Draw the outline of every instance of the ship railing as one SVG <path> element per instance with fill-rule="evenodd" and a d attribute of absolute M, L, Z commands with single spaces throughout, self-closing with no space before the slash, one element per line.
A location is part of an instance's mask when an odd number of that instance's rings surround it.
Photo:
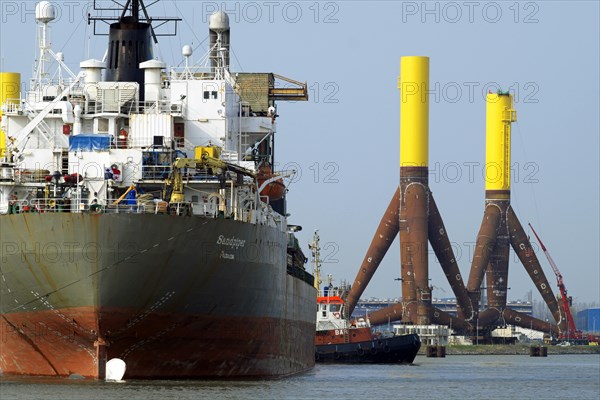
<path fill-rule="evenodd" d="M 238 162 L 239 160 L 239 156 L 238 152 L 234 151 L 227 150 L 223 150 L 221 153 L 221 160 L 229 162 Z"/>
<path fill-rule="evenodd" d="M 73 203 L 68 199 L 50 199 L 44 198 L 40 199 L 36 198 L 35 199 L 23 200 L 13 200 L 9 201 L 9 206 L 8 213 L 11 214 L 34 213 L 72 212 Z"/>
<path fill-rule="evenodd" d="M 50 175 L 50 171 L 46 170 L 30 169 L 18 169 L 18 168 L 14 170 L 14 178 L 15 182 L 20 184 L 25 183 L 46 183 L 46 176 Z"/>
<path fill-rule="evenodd" d="M 168 178 L 170 174 L 172 169 L 171 165 L 142 165 L 142 180 L 164 180 Z"/>
<path fill-rule="evenodd" d="M 214 79 L 214 73 L 212 72 L 210 67 L 204 67 L 195 66 L 191 67 L 172 67 L 169 69 L 170 81 L 193 80 L 210 80 Z"/>
<path fill-rule="evenodd" d="M 92 204 L 74 199 L 66 198 L 47 198 L 37 199 L 25 200 L 13 200 L 9 201 L 8 210 L 8 214 L 37 213 L 54 213 L 61 212 L 82 213 L 105 214 L 131 213 L 136 214 L 163 214 L 168 212 L 167 202 L 162 201 L 131 204 L 100 204 L 96 203 Z"/>
<path fill-rule="evenodd" d="M 252 223 L 254 217 L 253 210 L 238 208 L 234 214 L 229 207 L 224 210 L 214 203 L 207 203 L 173 202 L 169 204 L 165 201 L 141 202 L 134 204 L 104 204 L 96 203 L 92 204 L 74 199 L 64 198 L 17 200 L 11 200 L 8 205 L 8 214 L 35 213 L 56 213 L 61 212 L 103 214 L 118 214 L 122 213 L 133 214 L 166 214 L 178 216 L 185 216 L 192 215 L 213 218 L 231 218 L 242 221 Z"/>
<path fill-rule="evenodd" d="M 339 297 L 344 298 L 348 292 L 348 288 L 344 286 L 338 287 L 332 286 L 330 287 L 326 286 L 325 288 L 320 290 L 318 294 L 319 297 L 328 297 L 335 296 Z"/>
<path fill-rule="evenodd" d="M 133 113 L 140 114 L 168 114 L 181 115 L 182 111 L 182 103 L 171 103 L 171 101 L 162 100 L 154 101 L 141 101 L 127 100 L 120 104 L 111 103 L 107 104 L 100 100 L 89 100 L 86 114 L 87 113 L 113 113 L 129 114 Z"/>
<path fill-rule="evenodd" d="M 99 211 L 92 206 L 88 207 L 89 211 L 93 213 L 117 214 L 121 213 L 134 214 L 164 214 L 168 212 L 167 202 L 157 202 L 153 203 L 147 202 L 146 203 L 126 204 L 109 204 L 105 206 L 101 206 Z"/>
<path fill-rule="evenodd" d="M 116 137 L 111 138 L 110 149 L 148 149 L 149 152 L 152 148 L 157 149 L 172 148 L 176 150 L 180 150 L 182 149 L 193 154 L 195 145 L 186 146 L 183 138 L 177 137 L 173 137 L 163 136 L 162 142 L 158 146 L 155 142 L 154 136 L 150 137 L 143 137 L 135 138 L 124 136 L 117 134 Z M 109 132 L 100 132 L 98 133 L 109 134 Z"/>
<path fill-rule="evenodd" d="M 99 100 L 94 101 L 96 102 L 90 102 L 88 105 L 88 113 L 99 114 L 121 114 L 128 115 L 134 113 L 138 110 L 137 102 L 133 100 L 123 100 L 118 102 L 107 102 Z"/>
<path fill-rule="evenodd" d="M 172 112 L 177 114 L 181 114 L 181 107 L 177 104 L 173 104 L 169 101 L 163 100 L 157 101 L 141 101 L 137 102 L 137 112 L 145 114 L 154 114 L 152 113 L 161 114 L 170 113 Z"/>
<path fill-rule="evenodd" d="M 19 98 L 8 98 L 5 103 L 1 105 L 1 109 L 3 113 L 8 114 L 17 114 L 23 110 L 22 105 L 22 100 Z"/>

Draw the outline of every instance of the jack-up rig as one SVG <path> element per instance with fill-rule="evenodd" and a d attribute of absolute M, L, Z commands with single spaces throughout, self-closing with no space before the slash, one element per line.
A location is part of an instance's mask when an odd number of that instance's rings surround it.
<path fill-rule="evenodd" d="M 485 210 L 475 249 L 468 280 L 465 285 L 442 217 L 428 183 L 429 143 L 429 58 L 416 56 L 401 57 L 398 85 L 400 92 L 400 182 L 376 231 L 351 288 L 347 302 L 348 308 L 351 313 L 396 236 L 400 236 L 402 301 L 371 313 L 369 317 L 373 325 L 399 320 L 416 325 L 440 324 L 447 325 L 466 334 L 488 337 L 496 327 L 509 324 L 541 331 L 565 338 L 575 326 L 565 318 L 565 306 L 561 309 L 532 247 L 529 239 L 510 204 L 510 191 L 511 123 L 517 121 L 511 93 L 488 93 L 486 99 L 486 157 Z M 507 308 L 507 292 L 510 246 L 514 250 L 555 319 L 555 325 Z M 432 306 L 432 288 L 429 277 L 428 242 L 432 248 L 456 298 L 457 312 L 456 317 Z M 480 311 L 481 290 L 486 277 L 487 308 Z"/>

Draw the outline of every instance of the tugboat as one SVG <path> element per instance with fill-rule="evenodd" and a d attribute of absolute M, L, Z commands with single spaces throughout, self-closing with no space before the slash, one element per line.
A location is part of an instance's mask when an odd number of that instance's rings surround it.
<path fill-rule="evenodd" d="M 368 316 L 351 320 L 344 303 L 351 286 L 343 282 L 337 288 L 333 284 L 333 276 L 328 274 L 328 285 L 320 291 L 320 283 L 319 236 L 316 230 L 312 242 L 309 246 L 315 263 L 315 286 L 318 292 L 317 303 L 317 317 L 315 343 L 315 361 L 321 363 L 388 363 L 409 364 L 413 362 L 421 346 L 421 342 L 418 334 L 396 335 L 389 333 L 373 333 Z"/>

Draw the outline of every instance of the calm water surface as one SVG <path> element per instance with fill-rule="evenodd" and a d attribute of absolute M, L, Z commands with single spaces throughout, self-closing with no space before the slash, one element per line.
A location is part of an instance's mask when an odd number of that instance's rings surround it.
<path fill-rule="evenodd" d="M 419 356 L 411 366 L 389 365 L 358 366 L 354 365 L 318 365 L 310 373 L 279 380 L 222 382 L 222 381 L 130 381 L 115 383 L 49 378 L 15 378 L 5 377 L 0 380 L 0 400 L 20 399 L 141 399 L 145 400 L 164 399 L 305 399 L 316 400 L 363 399 L 462 399 L 466 400 L 483 399 L 583 399 L 600 400 L 600 355 L 557 355 L 546 358 L 532 358 L 521 355 L 510 356 L 449 356 L 444 359 L 436 359 Z"/>

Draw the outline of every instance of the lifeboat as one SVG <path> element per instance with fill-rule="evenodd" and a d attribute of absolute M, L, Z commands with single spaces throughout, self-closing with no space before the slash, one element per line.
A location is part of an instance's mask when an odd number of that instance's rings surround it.
<path fill-rule="evenodd" d="M 284 196 L 286 189 L 282 177 L 269 183 L 261 190 L 260 195 L 263 196 L 268 196 L 269 201 L 278 200 Z M 262 165 L 259 167 L 259 171 L 257 175 L 257 182 L 259 188 L 268 180 L 276 176 L 272 171 L 270 165 Z"/>

